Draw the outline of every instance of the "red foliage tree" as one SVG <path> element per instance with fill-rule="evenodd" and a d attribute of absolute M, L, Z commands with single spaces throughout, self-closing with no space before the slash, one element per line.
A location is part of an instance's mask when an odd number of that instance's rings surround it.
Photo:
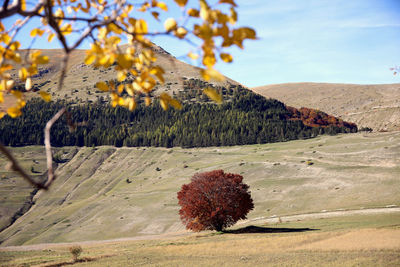
<path fill-rule="evenodd" d="M 222 170 L 214 170 L 214 171 L 195 174 L 192 178 L 191 183 L 183 185 L 181 190 L 178 194 L 179 205 L 181 206 L 179 213 L 182 221 L 186 226 L 186 228 L 194 231 L 211 230 L 221 231 L 225 228 L 231 226 L 241 219 L 245 219 L 248 212 L 254 208 L 253 201 L 250 194 L 248 185 L 242 183 L 243 177 L 237 174 L 226 173 Z"/>

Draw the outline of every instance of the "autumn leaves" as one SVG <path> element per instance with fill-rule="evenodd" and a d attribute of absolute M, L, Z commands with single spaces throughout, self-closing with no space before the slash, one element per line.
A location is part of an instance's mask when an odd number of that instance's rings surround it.
<path fill-rule="evenodd" d="M 67 55 L 85 41 L 90 41 L 91 45 L 84 60 L 85 64 L 101 68 L 114 67 L 117 73 L 115 81 L 100 81 L 95 85 L 99 90 L 109 92 L 112 106 L 122 106 L 131 110 L 135 109 L 138 98 L 144 97 L 146 105 L 151 104 L 153 91 L 157 84 L 164 84 L 164 69 L 157 64 L 157 57 L 152 49 L 153 45 L 149 38 L 158 35 L 167 35 L 192 44 L 194 49 L 186 55 L 203 67 L 200 72 L 205 81 L 213 80 L 222 81 L 226 78 L 214 68 L 218 61 L 229 63 L 233 61 L 233 56 L 224 50 L 235 45 L 242 48 L 244 39 L 256 39 L 256 34 L 253 29 L 246 27 L 235 28 L 238 16 L 236 11 L 237 5 L 233 0 L 220 0 L 211 4 L 204 0 L 199 0 L 197 5 L 189 4 L 187 0 L 174 0 L 183 15 L 179 19 L 172 11 L 177 6 L 156 0 L 147 0 L 140 4 L 131 4 L 127 1 L 117 0 L 112 1 L 96 0 L 77 1 L 73 0 L 42 1 L 29 11 L 23 1 L 16 2 L 21 6 L 18 12 L 24 19 L 16 22 L 12 29 L 7 30 L 0 23 L 0 102 L 3 102 L 3 92 L 11 92 L 18 100 L 16 106 L 7 111 L 8 115 L 15 117 L 19 116 L 25 103 L 23 92 L 17 93 L 12 89 L 17 82 L 23 82 L 28 92 L 32 87 L 32 78 L 37 72 L 37 65 L 46 64 L 52 59 L 40 54 L 40 51 L 30 51 L 27 59 L 21 58 L 20 43 L 14 39 L 20 28 L 31 23 L 31 18 L 39 17 L 43 25 L 37 26 L 29 33 L 31 38 L 47 37 L 48 43 L 57 38 L 61 43 Z M 161 105 L 165 110 L 171 107 L 181 109 L 180 102 L 165 92 L 158 96 Z M 205 88 L 203 92 L 214 101 L 221 103 L 222 97 L 212 88 Z M 19 81 L 11 77 L 9 71 L 18 68 Z M 45 101 L 52 99 L 47 92 L 38 92 Z M 149 28 L 156 28 L 157 23 L 162 23 L 161 31 L 153 31 Z M 124 48 L 120 46 L 123 41 L 130 45 Z M 73 34 L 78 35 L 78 38 L 69 38 Z"/>

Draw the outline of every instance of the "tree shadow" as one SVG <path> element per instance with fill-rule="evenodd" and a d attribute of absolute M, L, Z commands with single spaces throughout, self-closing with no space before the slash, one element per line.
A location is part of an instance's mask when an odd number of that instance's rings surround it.
<path fill-rule="evenodd" d="M 242 228 L 230 230 L 224 230 L 223 233 L 237 234 L 256 233 L 283 233 L 298 232 L 315 231 L 320 229 L 304 228 L 281 228 L 263 227 L 250 225 Z"/>
<path fill-rule="evenodd" d="M 41 265 L 39 266 L 48 267 L 59 267 L 81 263 L 92 262 L 97 261 L 98 259 L 110 257 L 114 256 L 116 255 L 101 255 L 103 256 L 93 257 L 82 257 L 74 261 L 67 261 L 54 263 L 50 263 Z"/>

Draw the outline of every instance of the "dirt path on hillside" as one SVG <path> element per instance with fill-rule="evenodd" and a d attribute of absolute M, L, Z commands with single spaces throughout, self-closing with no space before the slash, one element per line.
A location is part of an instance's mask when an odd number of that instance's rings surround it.
<path fill-rule="evenodd" d="M 324 211 L 313 213 L 280 216 L 260 217 L 248 220 L 242 221 L 236 225 L 251 224 L 255 222 L 260 223 L 273 223 L 297 221 L 311 219 L 328 218 L 355 215 L 383 214 L 400 212 L 400 207 L 393 205 L 381 208 L 374 208 L 354 210 L 346 210 Z M 87 246 L 93 246 L 91 245 L 110 243 L 133 241 L 167 239 L 177 238 L 193 234 L 192 232 L 186 231 L 178 231 L 180 232 L 175 232 L 153 235 L 138 236 L 125 238 L 107 240 L 75 242 L 67 243 L 46 243 L 30 245 L 0 247 L 0 251 L 22 251 L 39 250 L 61 248 L 70 246 L 76 244 Z"/>

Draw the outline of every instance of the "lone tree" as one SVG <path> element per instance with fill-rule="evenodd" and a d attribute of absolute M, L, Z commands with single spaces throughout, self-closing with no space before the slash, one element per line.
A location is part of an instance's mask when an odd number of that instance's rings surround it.
<path fill-rule="evenodd" d="M 181 190 L 178 194 L 179 205 L 181 206 L 179 213 L 182 221 L 186 226 L 186 228 L 193 231 L 212 230 L 221 231 L 225 228 L 234 225 L 239 219 L 245 219 L 248 212 L 254 208 L 253 201 L 250 194 L 248 185 L 242 182 L 243 178 L 240 174 L 224 173 L 223 170 L 214 170 L 214 171 L 195 174 L 192 178 L 191 183 L 183 185 Z"/>

